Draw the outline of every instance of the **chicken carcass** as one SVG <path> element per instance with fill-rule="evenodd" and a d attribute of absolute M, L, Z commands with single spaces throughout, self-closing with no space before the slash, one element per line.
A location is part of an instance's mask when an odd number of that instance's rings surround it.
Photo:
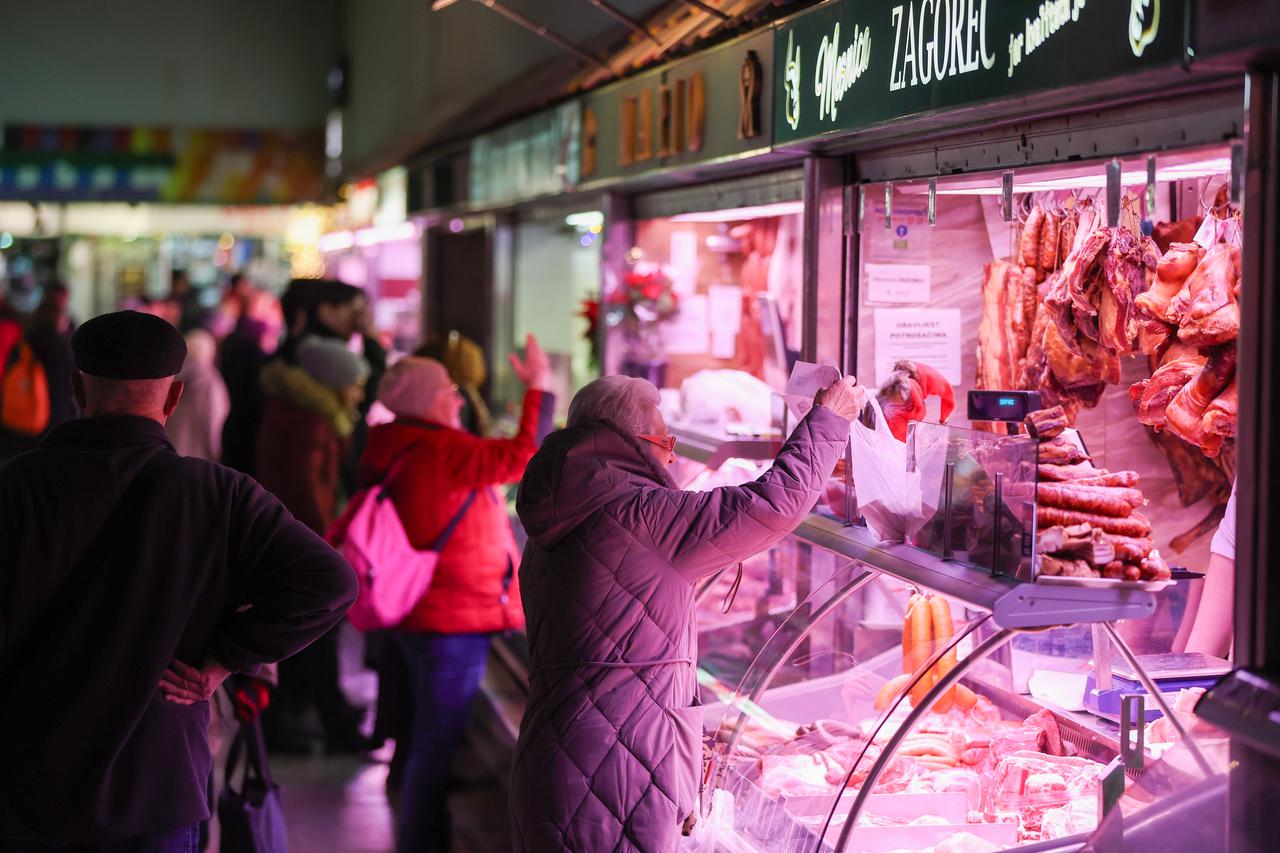
<path fill-rule="evenodd" d="M 1234 340 L 1239 335 L 1239 309 L 1234 290 L 1239 277 L 1239 249 L 1226 243 L 1218 243 L 1211 248 L 1187 280 L 1186 287 L 1190 298 L 1179 329 L 1179 339 L 1189 345 L 1207 348 Z"/>
<path fill-rule="evenodd" d="M 1237 355 L 1234 346 L 1229 345 L 1218 348 L 1211 353 L 1203 368 L 1174 398 L 1167 407 L 1167 424 L 1169 431 L 1193 446 L 1202 447 L 1204 442 L 1202 421 L 1210 405 L 1227 387 L 1234 375 Z"/>

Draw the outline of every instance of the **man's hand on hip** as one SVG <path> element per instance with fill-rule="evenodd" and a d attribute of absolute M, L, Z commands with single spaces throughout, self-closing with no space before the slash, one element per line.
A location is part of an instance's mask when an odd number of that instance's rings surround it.
<path fill-rule="evenodd" d="M 159 689 L 166 700 L 182 705 L 188 705 L 208 701 L 222 683 L 230 674 L 228 670 L 211 657 L 202 667 L 196 668 L 175 659 L 164 674 L 159 685 Z"/>

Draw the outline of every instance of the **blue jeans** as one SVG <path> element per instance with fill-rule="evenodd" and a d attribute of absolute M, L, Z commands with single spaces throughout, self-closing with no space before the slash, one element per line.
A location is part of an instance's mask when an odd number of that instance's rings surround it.
<path fill-rule="evenodd" d="M 447 785 L 453 760 L 467 730 L 486 665 L 490 639 L 490 634 L 402 634 L 397 635 L 407 663 L 412 708 L 410 749 L 404 773 L 397 838 L 400 853 L 447 850 L 451 848 L 451 828 L 447 798 Z"/>
<path fill-rule="evenodd" d="M 156 833 L 110 842 L 79 843 L 63 845 L 32 842 L 0 840 L 0 853 L 198 853 L 200 829 L 198 823 L 180 829 Z"/>

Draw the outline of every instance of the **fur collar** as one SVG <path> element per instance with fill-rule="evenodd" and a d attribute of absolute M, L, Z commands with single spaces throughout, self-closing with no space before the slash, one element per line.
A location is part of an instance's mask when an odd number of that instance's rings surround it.
<path fill-rule="evenodd" d="M 356 424 L 353 415 L 345 410 L 336 392 L 316 380 L 300 367 L 288 364 L 280 359 L 269 363 L 262 370 L 260 382 L 265 395 L 279 400 L 293 407 L 316 413 L 325 417 L 340 437 L 345 438 L 351 435 Z"/>

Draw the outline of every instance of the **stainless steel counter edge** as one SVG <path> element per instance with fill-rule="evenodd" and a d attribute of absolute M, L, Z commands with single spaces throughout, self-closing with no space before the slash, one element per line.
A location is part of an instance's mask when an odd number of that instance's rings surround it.
<path fill-rule="evenodd" d="M 1005 577 L 993 577 L 986 571 L 941 558 L 910 545 L 879 543 L 865 528 L 845 525 L 834 519 L 813 512 L 794 532 L 796 537 L 825 550 L 856 560 L 888 575 L 961 601 L 973 609 L 992 613 L 995 624 L 1000 628 L 1033 629 L 1070 624 L 1146 618 L 1155 612 L 1155 598 L 1151 592 L 1129 589 L 1046 586 L 1024 583 Z"/>

